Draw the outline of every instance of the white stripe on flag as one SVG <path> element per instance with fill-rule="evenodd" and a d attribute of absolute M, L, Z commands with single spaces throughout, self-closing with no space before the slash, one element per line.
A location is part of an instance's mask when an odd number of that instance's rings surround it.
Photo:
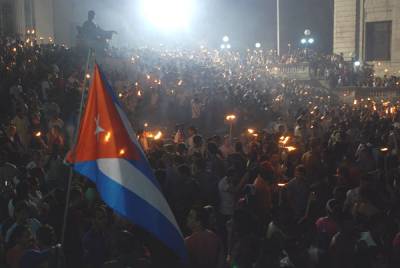
<path fill-rule="evenodd" d="M 175 227 L 182 236 L 179 228 L 167 202 L 160 190 L 140 171 L 125 159 L 115 158 L 104 158 L 97 160 L 98 167 L 102 173 L 106 176 L 135 194 L 144 200 L 166 217 Z"/>
<path fill-rule="evenodd" d="M 139 148 L 142 153 L 143 156 L 145 156 L 145 154 L 142 148 L 142 147 L 137 140 L 137 138 L 135 133 L 133 130 L 128 118 L 127 117 L 123 111 L 120 106 L 114 103 L 114 105 L 116 108 L 123 123 L 124 127 L 133 143 L 135 144 L 137 148 Z"/>

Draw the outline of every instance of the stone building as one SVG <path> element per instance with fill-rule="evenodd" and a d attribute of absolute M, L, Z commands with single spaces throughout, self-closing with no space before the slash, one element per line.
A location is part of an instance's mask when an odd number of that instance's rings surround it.
<path fill-rule="evenodd" d="M 0 34 L 8 36 L 18 36 L 22 38 L 29 36 L 34 36 L 40 43 L 47 43 L 54 40 L 54 26 L 53 0 L 0 0 Z"/>
<path fill-rule="evenodd" d="M 381 74 L 400 74 L 400 0 L 335 0 L 334 7 L 334 33 L 333 48 L 335 53 L 342 54 L 346 60 L 350 60 L 364 62 L 374 65 L 376 73 Z"/>

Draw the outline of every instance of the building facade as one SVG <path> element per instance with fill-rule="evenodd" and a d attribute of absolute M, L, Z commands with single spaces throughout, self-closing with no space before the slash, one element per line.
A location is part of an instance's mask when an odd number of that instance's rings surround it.
<path fill-rule="evenodd" d="M 54 26 L 53 0 L 0 0 L 0 34 L 4 36 L 18 36 L 23 39 L 27 37 L 35 37 L 38 42 L 42 43 L 46 43 L 54 40 Z"/>
<path fill-rule="evenodd" d="M 342 54 L 346 60 L 350 60 L 364 62 L 374 65 L 377 74 L 400 75 L 400 0 L 335 0 L 334 7 L 334 33 L 333 48 L 335 53 Z"/>

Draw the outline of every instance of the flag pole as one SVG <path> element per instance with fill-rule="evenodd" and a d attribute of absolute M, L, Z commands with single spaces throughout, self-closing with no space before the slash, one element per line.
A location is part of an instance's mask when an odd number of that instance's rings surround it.
<path fill-rule="evenodd" d="M 90 67 L 90 62 L 93 50 L 90 47 L 87 55 L 86 64 L 82 89 L 80 105 L 79 109 L 77 127 L 74 131 L 74 135 L 71 150 L 71 155 L 72 159 L 75 159 L 75 145 L 78 138 L 78 134 L 80 126 L 80 121 L 82 114 L 84 104 L 85 100 L 85 96 L 87 91 L 87 86 L 86 86 L 88 79 L 87 75 Z M 69 174 L 67 188 L 66 201 L 63 218 L 63 222 L 61 236 L 60 241 L 62 246 L 64 246 L 65 238 L 65 234 L 67 223 L 68 212 L 70 199 L 70 194 L 72 182 L 73 174 L 73 169 L 71 165 L 69 169 Z"/>

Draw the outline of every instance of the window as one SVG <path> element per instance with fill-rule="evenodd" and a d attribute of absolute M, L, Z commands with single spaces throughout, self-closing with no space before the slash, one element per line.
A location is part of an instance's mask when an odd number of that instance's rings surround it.
<path fill-rule="evenodd" d="M 366 61 L 385 60 L 391 60 L 391 45 L 392 21 L 383 21 L 381 22 L 370 22 L 366 23 L 366 42 L 365 46 L 366 52 Z"/>

